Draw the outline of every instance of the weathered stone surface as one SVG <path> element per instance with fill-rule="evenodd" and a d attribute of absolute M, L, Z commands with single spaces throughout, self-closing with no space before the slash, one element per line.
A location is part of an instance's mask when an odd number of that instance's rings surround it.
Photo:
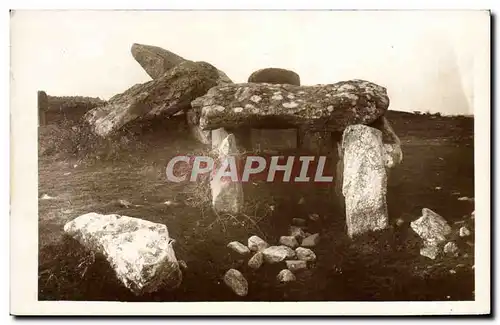
<path fill-rule="evenodd" d="M 297 226 L 290 226 L 290 236 L 293 236 L 298 239 L 301 239 L 305 237 L 305 233 L 302 228 L 301 228 Z"/>
<path fill-rule="evenodd" d="M 443 252 L 446 254 L 452 255 L 454 256 L 458 256 L 458 253 L 459 249 L 456 243 L 451 241 L 452 242 L 448 242 L 443 248 Z"/>
<path fill-rule="evenodd" d="M 250 127 L 258 128 L 299 127 L 306 129 L 322 131 L 341 131 L 350 124 L 370 124 L 386 112 L 389 102 L 385 88 L 370 82 L 361 80 L 350 80 L 327 85 L 303 86 L 260 84 L 253 83 L 245 84 L 233 84 L 221 85 L 211 88 L 208 93 L 191 102 L 193 109 L 200 111 L 200 125 L 202 129 Z"/>
<path fill-rule="evenodd" d="M 287 268 L 291 271 L 294 272 L 298 272 L 296 271 L 302 270 L 307 268 L 307 262 L 303 260 L 293 260 L 291 261 L 286 261 Z"/>
<path fill-rule="evenodd" d="M 310 249 L 302 247 L 298 247 L 295 251 L 296 253 L 297 259 L 304 261 L 314 261 L 316 260 L 316 256 L 314 252 Z"/>
<path fill-rule="evenodd" d="M 134 58 L 148 74 L 153 79 L 160 78 L 165 72 L 183 62 L 186 60 L 178 55 L 162 48 L 155 46 L 134 43 L 131 48 L 131 52 Z"/>
<path fill-rule="evenodd" d="M 235 269 L 229 269 L 225 274 L 223 279 L 225 284 L 233 290 L 233 292 L 240 296 L 246 296 L 248 293 L 248 283 L 244 276 L 243 276 L 241 272 Z"/>
<path fill-rule="evenodd" d="M 87 213 L 76 218 L 64 225 L 64 231 L 77 240 L 88 249 L 96 253 L 103 254 L 114 270 L 118 279 L 129 289 L 137 295 L 153 292 L 162 289 L 172 289 L 178 287 L 182 280 L 182 274 L 172 246 L 173 240 L 169 237 L 168 228 L 164 225 L 136 218 L 114 214 L 104 215 L 96 213 Z"/>
<path fill-rule="evenodd" d="M 316 233 L 306 237 L 302 240 L 301 246 L 306 247 L 312 247 L 316 246 L 319 242 L 319 233 Z"/>
<path fill-rule="evenodd" d="M 382 141 L 384 145 L 385 153 L 384 160 L 386 168 L 392 168 L 401 163 L 403 158 L 403 155 L 401 147 L 401 142 L 399 138 L 394 131 L 390 123 L 385 116 L 382 116 L 372 124 L 370 126 L 376 128 L 382 132 Z"/>
<path fill-rule="evenodd" d="M 281 84 L 288 84 L 293 85 L 300 86 L 300 78 L 298 74 L 290 70 L 279 68 L 265 68 L 256 71 L 251 74 L 248 79 L 248 83 L 258 83 Z"/>
<path fill-rule="evenodd" d="M 262 252 L 264 256 L 265 261 L 269 263 L 277 263 L 282 261 L 286 259 L 291 259 L 295 257 L 295 251 L 289 247 L 282 245 L 280 246 L 271 246 L 263 250 Z"/>
<path fill-rule="evenodd" d="M 160 115 L 167 117 L 172 115 L 183 109 L 188 108 L 192 100 L 204 94 L 217 83 L 217 70 L 209 64 L 204 62 L 192 62 L 186 61 L 171 69 L 161 77 L 143 84 L 137 84 L 124 92 L 114 96 L 103 106 L 93 109 L 85 114 L 84 118 L 90 125 L 95 133 L 101 136 L 106 136 L 130 122 L 139 118 L 151 118 Z"/>
<path fill-rule="evenodd" d="M 214 210 L 218 213 L 231 213 L 235 214 L 239 213 L 243 206 L 244 197 L 242 185 L 239 180 L 215 174 L 212 177 L 210 183 L 212 195 L 212 203 Z M 239 153 L 234 135 L 230 133 L 221 143 L 217 149 L 218 157 L 218 166 L 223 165 L 230 166 L 231 159 L 237 160 Z"/>
<path fill-rule="evenodd" d="M 136 43 L 131 46 L 131 52 L 134 58 L 144 69 L 152 79 L 157 79 L 163 76 L 167 71 L 184 62 L 190 61 L 172 52 L 156 46 L 146 45 Z M 218 70 L 218 84 L 233 83 L 224 72 Z"/>
<path fill-rule="evenodd" d="M 434 260 L 438 255 L 440 250 L 439 251 L 439 247 L 435 245 L 426 245 L 420 249 L 420 255 Z"/>
<path fill-rule="evenodd" d="M 437 245 L 445 241 L 447 236 L 451 233 L 451 228 L 443 217 L 431 210 L 423 207 L 422 211 L 422 215 L 419 219 L 415 220 L 410 223 L 411 228 L 424 240 L 424 245 L 428 245 L 433 246 Z"/>
<path fill-rule="evenodd" d="M 258 251 L 260 252 L 255 253 L 253 257 L 248 261 L 248 266 L 253 269 L 258 269 L 262 265 L 264 260 L 264 256 L 262 252 Z"/>
<path fill-rule="evenodd" d="M 255 252 L 264 250 L 265 249 L 269 247 L 269 244 L 259 237 L 255 235 L 254 235 L 248 238 L 248 246 L 250 250 Z"/>
<path fill-rule="evenodd" d="M 466 226 L 462 226 L 459 230 L 459 236 L 461 237 L 465 237 L 470 236 L 471 232 L 470 231 Z"/>
<path fill-rule="evenodd" d="M 350 237 L 372 231 L 384 229 L 388 226 L 388 217 L 386 200 L 387 184 L 387 176 L 384 161 L 384 153 L 381 131 L 365 125 L 353 125 L 346 128 L 343 135 L 342 147 L 343 155 L 343 182 L 342 191 L 345 201 L 347 232 Z"/>
<path fill-rule="evenodd" d="M 295 281 L 296 279 L 295 275 L 288 269 L 282 269 L 277 276 L 278 281 L 283 283 Z"/>
<path fill-rule="evenodd" d="M 297 129 L 251 129 L 250 139 L 252 149 L 256 152 L 261 152 L 270 153 L 279 152 L 285 150 L 297 149 Z"/>
<path fill-rule="evenodd" d="M 245 255 L 250 253 L 250 251 L 248 247 L 237 241 L 233 241 L 226 246 L 239 254 Z"/>
<path fill-rule="evenodd" d="M 287 246 L 291 248 L 296 248 L 298 245 L 297 239 L 293 236 L 281 236 L 279 240 L 279 243 L 283 245 Z"/>

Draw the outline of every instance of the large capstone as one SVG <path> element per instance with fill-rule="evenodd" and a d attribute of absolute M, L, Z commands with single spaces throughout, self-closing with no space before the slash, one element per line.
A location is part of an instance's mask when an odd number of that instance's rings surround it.
<path fill-rule="evenodd" d="M 248 83 L 258 83 L 281 84 L 287 84 L 300 86 L 300 78 L 298 74 L 290 70 L 279 68 L 266 68 L 255 71 L 251 74 L 248 79 Z"/>
<path fill-rule="evenodd" d="M 205 62 L 195 62 L 185 61 L 173 68 L 159 78 L 143 84 L 138 84 L 120 94 L 113 96 L 105 105 L 89 111 L 85 116 L 86 121 L 90 124 L 94 132 L 101 136 L 106 136 L 130 122 L 139 118 L 152 118 L 157 116 L 168 117 L 184 109 L 189 109 L 191 100 L 203 95 L 212 87 L 216 85 L 218 76 L 216 68 Z"/>
<path fill-rule="evenodd" d="M 323 131 L 342 131 L 348 126 L 354 124 L 370 124 L 384 114 L 388 107 L 389 101 L 385 88 L 370 82 L 361 80 L 350 80 L 327 85 L 303 86 L 263 84 L 252 83 L 219 85 L 210 89 L 206 94 L 198 98 L 191 103 L 193 109 L 199 111 L 200 117 L 199 125 L 203 129 L 252 127 L 257 128 L 287 128 L 302 127 L 303 129 Z"/>
<path fill-rule="evenodd" d="M 348 235 L 352 236 L 386 228 L 388 224 L 388 216 L 386 200 L 387 184 L 387 176 L 383 158 L 385 153 L 382 141 L 382 132 L 374 128 L 363 125 L 353 125 L 346 128 L 343 134 L 342 149 L 343 155 L 343 182 L 342 191 L 345 201 L 346 220 Z"/>
<path fill-rule="evenodd" d="M 165 225 L 131 217 L 114 214 L 104 215 L 97 213 L 87 213 L 76 218 L 64 225 L 64 231 L 77 240 L 90 251 L 104 255 L 115 272 L 118 279 L 129 289 L 137 295 L 153 292 L 162 289 L 172 289 L 178 287 L 182 280 L 182 274 L 172 245 L 174 240 L 169 237 L 168 229 Z"/>

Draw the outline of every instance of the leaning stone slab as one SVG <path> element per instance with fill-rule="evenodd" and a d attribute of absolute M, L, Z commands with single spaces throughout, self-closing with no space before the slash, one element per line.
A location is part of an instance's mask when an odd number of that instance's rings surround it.
<path fill-rule="evenodd" d="M 343 134 L 342 148 L 343 154 L 343 182 L 342 191 L 345 201 L 347 232 L 350 237 L 372 231 L 384 229 L 388 226 L 388 216 L 386 200 L 387 184 L 387 177 L 384 162 L 384 151 L 381 131 L 365 125 L 353 125 L 346 128 Z"/>
<path fill-rule="evenodd" d="M 63 230 L 92 252 L 103 254 L 115 272 L 118 279 L 129 289 L 137 295 L 153 292 L 162 289 L 172 289 L 178 287 L 182 280 L 182 274 L 172 246 L 173 240 L 169 236 L 168 230 L 165 225 L 131 217 L 114 214 L 104 215 L 96 213 L 87 213 L 67 222 Z"/>
<path fill-rule="evenodd" d="M 184 109 L 189 108 L 192 100 L 204 94 L 217 83 L 217 69 L 205 62 L 192 62 L 186 61 L 173 68 L 161 77 L 143 84 L 137 84 L 123 93 L 113 96 L 105 105 L 89 111 L 84 117 L 96 134 L 104 137 L 128 123 L 139 118 L 151 118 L 160 115 L 168 117 Z"/>
<path fill-rule="evenodd" d="M 200 125 L 202 129 L 216 129 L 221 127 L 232 128 L 246 127 L 261 128 L 286 128 L 301 127 L 305 129 L 324 131 L 343 131 L 348 125 L 357 124 L 370 124 L 385 113 L 390 103 L 385 88 L 370 82 L 361 80 L 350 80 L 327 85 L 307 86 L 280 85 L 252 83 L 242 84 L 229 84 L 216 86 L 203 96 L 199 97 L 191 103 L 192 107 L 200 112 Z"/>
<path fill-rule="evenodd" d="M 160 47 L 135 43 L 131 46 L 131 52 L 134 58 L 144 69 L 152 79 L 157 79 L 163 76 L 167 71 L 184 62 L 190 61 L 174 53 Z M 224 72 L 218 70 L 218 78 L 217 83 L 223 84 L 232 82 Z"/>
<path fill-rule="evenodd" d="M 427 208 L 422 208 L 422 215 L 419 219 L 415 220 L 410 223 L 411 228 L 423 239 L 424 245 L 429 246 L 435 246 L 443 243 L 451 232 L 451 228 L 447 222 L 443 217 L 431 210 Z"/>
<path fill-rule="evenodd" d="M 386 117 L 382 115 L 382 117 L 375 121 L 371 126 L 376 128 L 382 132 L 382 141 L 384 145 L 385 153 L 384 160 L 386 168 L 392 168 L 401 163 L 403 158 L 403 155 L 401 147 L 401 142 L 399 138 L 396 134 L 390 123 Z"/>
<path fill-rule="evenodd" d="M 240 212 L 243 206 L 244 197 L 242 183 L 237 179 L 233 179 L 228 176 L 220 177 L 220 175 L 213 175 L 210 183 L 212 194 L 212 203 L 214 210 L 218 213 L 231 213 L 236 214 Z M 228 134 L 221 142 L 216 150 L 218 157 L 216 164 L 217 166 L 216 170 L 225 170 L 218 166 L 225 166 L 235 169 L 235 166 L 231 167 L 231 161 L 237 162 L 240 153 L 237 147 L 235 136 L 232 134 Z M 213 137 L 211 141 L 215 141 Z"/>

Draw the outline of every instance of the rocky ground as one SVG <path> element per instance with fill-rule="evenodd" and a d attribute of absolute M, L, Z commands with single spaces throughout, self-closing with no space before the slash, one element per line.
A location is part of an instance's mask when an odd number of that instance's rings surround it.
<path fill-rule="evenodd" d="M 85 155 L 77 150 L 69 154 L 51 150 L 39 159 L 39 300 L 189 301 L 268 300 L 470 300 L 474 298 L 474 220 L 469 217 L 474 208 L 473 200 L 458 200 L 463 197 L 474 198 L 474 174 L 473 119 L 465 117 L 446 117 L 401 113 L 388 111 L 387 116 L 401 140 L 404 156 L 403 163 L 392 170 L 389 178 L 388 203 L 392 227 L 385 231 L 351 240 L 346 237 L 344 215 L 327 186 L 308 184 L 271 184 L 262 182 L 245 184 L 246 208 L 241 216 L 213 215 L 205 187 L 194 184 L 167 183 L 163 168 L 171 157 L 180 154 L 203 152 L 205 148 L 187 135 L 186 126 L 176 117 L 162 125 L 150 128 L 131 143 L 121 143 L 119 152 L 103 156 Z M 178 289 L 137 297 L 120 284 L 103 258 L 85 251 L 77 242 L 63 235 L 63 227 L 66 222 L 86 212 L 113 213 L 142 218 L 167 225 L 170 235 L 176 240 L 175 249 L 177 258 L 186 262 L 183 283 Z M 286 265 L 282 264 L 265 265 L 255 271 L 247 265 L 248 259 L 226 247 L 231 240 L 246 243 L 250 235 L 257 235 L 274 245 L 288 230 L 293 218 L 307 218 L 307 232 L 320 234 L 319 244 L 313 249 L 318 259 L 308 269 L 298 272 L 296 282 L 280 283 L 275 277 Z M 459 256 L 440 256 L 433 260 L 420 255 L 421 240 L 412 230 L 409 223 L 419 217 L 424 206 L 436 212 L 447 220 L 456 235 L 464 224 L 473 232 L 469 237 L 457 237 Z M 223 277 L 229 268 L 239 269 L 248 281 L 248 296 L 238 297 L 224 284 Z M 52 144 L 54 132 L 46 132 L 41 127 L 40 142 Z M 308 215 L 314 213 L 320 216 L 318 220 L 309 220 Z"/>

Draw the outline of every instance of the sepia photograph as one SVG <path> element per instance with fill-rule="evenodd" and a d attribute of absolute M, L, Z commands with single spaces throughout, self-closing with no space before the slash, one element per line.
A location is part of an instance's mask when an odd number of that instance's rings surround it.
<path fill-rule="evenodd" d="M 11 314 L 147 314 L 145 302 L 167 314 L 343 315 L 382 314 L 490 314 L 490 11 L 484 10 L 332 11 L 328 10 L 10 10 L 12 187 L 11 216 Z"/>

